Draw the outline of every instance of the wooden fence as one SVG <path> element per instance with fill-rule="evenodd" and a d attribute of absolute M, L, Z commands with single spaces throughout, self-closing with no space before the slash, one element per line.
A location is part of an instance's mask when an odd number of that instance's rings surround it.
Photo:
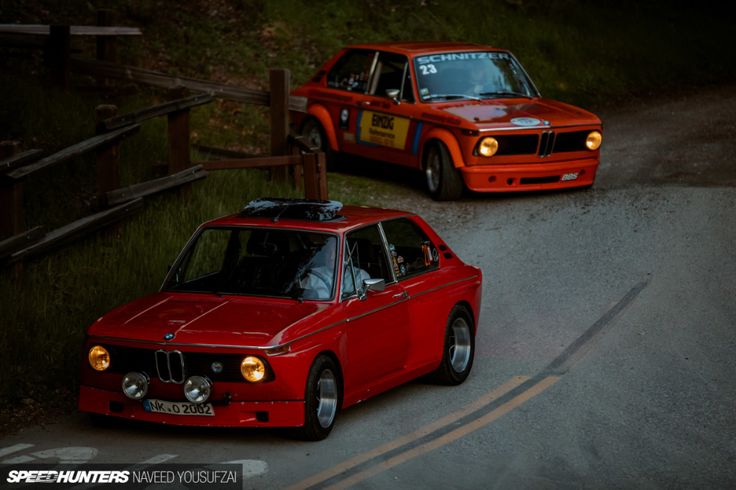
<path fill-rule="evenodd" d="M 269 168 L 277 178 L 287 179 L 289 167 L 296 186 L 303 187 L 306 199 L 328 199 L 325 156 L 289 133 L 289 111 L 306 111 L 306 99 L 290 96 L 290 74 L 288 70 L 274 69 L 269 73 L 270 92 L 218 84 L 210 81 L 179 77 L 134 67 L 117 65 L 105 60 L 110 58 L 110 36 L 141 34 L 129 28 L 88 26 L 14 26 L 0 25 L 0 38 L 12 30 L 15 35 L 49 36 L 44 45 L 51 79 L 67 87 L 70 72 L 91 75 L 103 83 L 108 79 L 124 79 L 176 91 L 189 90 L 201 93 L 184 97 L 128 114 L 117 115 L 115 106 L 99 106 L 97 112 L 97 135 L 43 158 L 43 151 L 36 149 L 21 151 L 14 147 L 0 149 L 0 240 L 0 263 L 11 264 L 50 250 L 70 240 L 125 218 L 140 209 L 145 197 L 206 177 L 207 172 L 251 168 Z M 214 97 L 270 107 L 271 129 L 270 156 L 226 159 L 192 163 L 190 159 L 190 110 L 197 106 L 210 103 Z M 45 234 L 42 226 L 26 230 L 23 199 L 25 181 L 28 176 L 91 152 L 96 152 L 96 186 L 95 213 Z M 166 176 L 120 188 L 119 147 L 123 140 L 137 132 L 144 120 L 167 116 L 168 126 L 168 162 Z M 97 61 L 71 58 L 69 38 L 75 35 L 97 35 Z M 98 16 L 99 23 L 107 22 L 105 16 Z"/>

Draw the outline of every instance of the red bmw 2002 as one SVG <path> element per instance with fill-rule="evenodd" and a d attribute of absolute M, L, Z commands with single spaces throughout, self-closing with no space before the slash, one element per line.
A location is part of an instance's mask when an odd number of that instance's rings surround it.
<path fill-rule="evenodd" d="M 428 192 L 437 200 L 460 198 L 464 187 L 479 192 L 501 192 L 588 187 L 593 184 L 599 162 L 602 128 L 600 119 L 588 111 L 557 101 L 543 98 L 516 58 L 508 51 L 481 45 L 456 43 L 408 43 L 359 44 L 345 48 L 322 66 L 312 79 L 294 91 L 294 95 L 307 98 L 307 112 L 292 112 L 292 124 L 310 143 L 328 153 L 343 152 L 424 170 Z"/>
<path fill-rule="evenodd" d="M 239 214 L 213 220 L 200 226 L 174 263 L 160 291 L 112 310 L 89 327 L 84 350 L 79 407 L 84 412 L 160 423 L 199 426 L 294 427 L 307 440 L 323 439 L 331 431 L 338 411 L 419 376 L 432 373 L 441 384 L 463 383 L 472 368 L 481 297 L 482 273 L 478 268 L 465 264 L 419 216 L 401 211 L 348 206 L 332 201 L 301 201 L 261 198 L 248 204 Z"/>

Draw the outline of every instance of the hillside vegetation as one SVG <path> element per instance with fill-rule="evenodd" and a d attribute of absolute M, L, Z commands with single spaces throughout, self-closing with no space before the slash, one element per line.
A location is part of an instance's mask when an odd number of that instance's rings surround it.
<path fill-rule="evenodd" d="M 115 24 L 142 27 L 144 37 L 120 40 L 117 47 L 120 62 L 165 72 L 265 89 L 269 67 L 290 68 L 294 85 L 302 82 L 344 44 L 371 41 L 404 40 L 451 40 L 477 42 L 508 48 L 516 54 L 544 95 L 595 109 L 635 103 L 646 104 L 649 97 L 736 80 L 736 57 L 728 12 L 716 3 L 629 1 L 595 3 L 575 0 L 530 1 L 526 0 L 484 1 L 415 0 L 403 2 L 385 1 L 197 0 L 185 3 L 148 0 L 81 2 L 1 0 L 0 23 L 63 24 L 94 24 L 97 8 L 113 9 Z M 110 308 L 156 289 L 182 243 L 202 220 L 236 211 L 248 199 L 266 194 L 295 195 L 294 190 L 271 183 L 263 172 L 248 171 L 214 175 L 194 185 L 190 194 L 172 193 L 149 200 L 144 212 L 111 231 L 104 232 L 27 265 L 18 277 L 7 269 L 0 271 L 0 392 L 12 412 L 15 402 L 39 408 L 74 391 L 84 328 Z M 0 97 L 0 140 L 18 140 L 24 148 L 39 147 L 53 151 L 91 136 L 96 104 L 116 103 L 123 113 L 162 100 L 166 94 L 123 84 L 108 92 L 54 89 L 41 81 L 38 53 L 0 48 L 0 88 L 11 97 Z M 89 162 L 83 159 L 43 173 L 27 185 L 28 224 L 62 224 L 86 212 L 83 203 L 94 177 Z M 268 121 L 263 109 L 219 101 L 193 111 L 193 141 L 260 154 L 268 150 Z M 146 123 L 139 135 L 122 146 L 124 184 L 151 177 L 154 163 L 165 160 L 164 120 Z M 363 176 L 330 175 L 331 197 L 358 203 L 374 203 Z M 390 182 L 370 180 L 386 194 L 398 188 Z M 92 55 L 92 43 L 80 43 L 81 54 Z"/>

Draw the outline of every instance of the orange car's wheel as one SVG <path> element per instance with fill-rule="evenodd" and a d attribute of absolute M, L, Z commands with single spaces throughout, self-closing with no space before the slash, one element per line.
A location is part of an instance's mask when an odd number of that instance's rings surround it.
<path fill-rule="evenodd" d="M 435 380 L 439 383 L 447 385 L 458 385 L 465 381 L 469 374 L 472 367 L 474 358 L 475 342 L 472 316 L 465 307 L 459 305 L 454 307 L 449 316 L 446 329 L 442 362 L 434 374 Z"/>
<path fill-rule="evenodd" d="M 339 372 L 335 363 L 331 358 L 325 355 L 321 355 L 314 362 L 309 371 L 305 393 L 305 422 L 299 434 L 303 439 L 313 441 L 325 439 L 331 431 L 334 425 L 340 403 L 340 391 Z"/>
<path fill-rule="evenodd" d="M 330 147 L 325 131 L 321 124 L 317 119 L 310 117 L 303 123 L 301 134 L 307 144 L 313 148 L 315 148 L 325 153 L 328 169 L 335 170 L 336 164 L 336 159 L 334 153 Z"/>
<path fill-rule="evenodd" d="M 460 173 L 453 165 L 448 151 L 444 144 L 440 142 L 433 142 L 427 149 L 424 165 L 427 187 L 430 195 L 435 199 L 440 201 L 453 200 L 459 199 L 462 195 L 463 189 L 463 182 Z"/>

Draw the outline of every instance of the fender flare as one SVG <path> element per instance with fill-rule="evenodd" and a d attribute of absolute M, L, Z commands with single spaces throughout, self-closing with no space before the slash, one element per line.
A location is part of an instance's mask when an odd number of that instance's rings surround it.
<path fill-rule="evenodd" d="M 334 151 L 339 151 L 337 144 L 337 139 L 333 125 L 328 110 L 323 106 L 318 104 L 309 105 L 308 112 L 309 116 L 313 117 L 321 124 L 330 147 Z"/>
<path fill-rule="evenodd" d="M 424 135 L 419 162 L 423 168 L 424 162 L 425 150 L 430 142 L 434 140 L 442 142 L 447 148 L 455 168 L 460 168 L 465 166 L 462 152 L 455 136 L 448 130 L 441 128 L 433 128 Z"/>

